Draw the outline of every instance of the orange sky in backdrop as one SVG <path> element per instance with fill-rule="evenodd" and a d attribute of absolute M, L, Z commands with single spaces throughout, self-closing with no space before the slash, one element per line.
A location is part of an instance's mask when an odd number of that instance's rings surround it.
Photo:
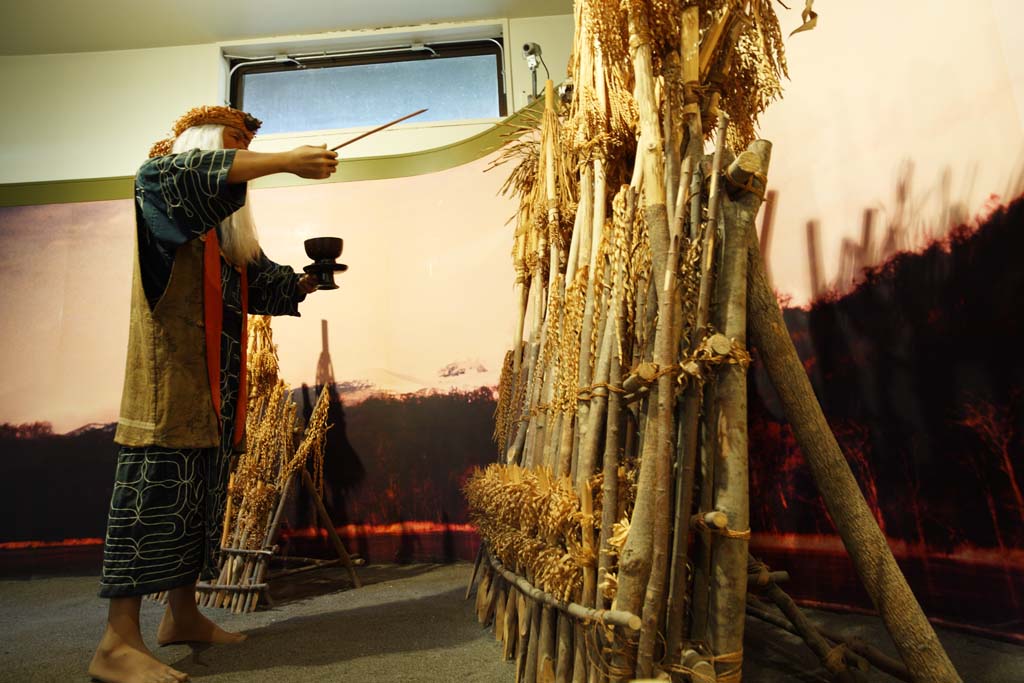
<path fill-rule="evenodd" d="M 331 235 L 345 239 L 342 261 L 351 269 L 336 277 L 339 290 L 312 293 L 300 307 L 302 317 L 276 317 L 273 331 L 279 347 L 283 379 L 294 386 L 313 381 L 321 348 L 321 319 L 328 319 L 330 350 L 337 381 L 365 380 L 384 390 L 413 391 L 424 388 L 475 387 L 497 384 L 503 354 L 512 341 L 513 274 L 510 256 L 512 226 L 504 223 L 514 212 L 514 203 L 496 194 L 504 180 L 503 171 L 484 173 L 489 157 L 448 171 L 412 178 L 255 190 L 250 198 L 264 249 L 271 259 L 300 269 L 310 262 L 301 243 L 309 237 Z M 133 240 L 132 203 L 124 201 L 0 209 L 0 314 L 4 352 L 0 357 L 0 422 L 50 421 L 60 433 L 93 422 L 115 421 L 121 393 L 127 332 Z M 442 378 L 439 371 L 452 362 L 470 369 L 456 378 Z"/>

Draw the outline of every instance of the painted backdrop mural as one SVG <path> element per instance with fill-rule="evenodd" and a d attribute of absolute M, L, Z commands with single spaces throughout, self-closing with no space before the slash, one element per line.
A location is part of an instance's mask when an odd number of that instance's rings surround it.
<path fill-rule="evenodd" d="M 384 560 L 472 553 L 459 484 L 473 466 L 494 460 L 490 439 L 495 387 L 511 329 L 512 306 L 508 219 L 514 209 L 498 192 L 504 177 L 484 171 L 492 159 L 486 158 L 451 170 L 414 178 L 250 190 L 263 248 L 273 260 L 300 268 L 307 263 L 302 241 L 313 236 L 336 235 L 346 240 L 343 258 L 351 270 L 337 278 L 341 289 L 313 294 L 300 306 L 300 318 L 276 318 L 273 326 L 284 379 L 294 387 L 299 404 L 311 402 L 317 384 L 332 383 L 336 391 L 326 465 L 329 481 L 326 499 L 333 516 L 364 552 Z M 0 308 L 6 319 L 0 400 L 3 489 L 0 499 L 0 540 L 9 544 L 102 538 L 116 447 L 111 441 L 123 374 L 134 227 L 130 200 L 0 209 L 3 271 L 0 275 Z M 291 511 L 291 535 L 301 541 L 309 515 L 300 497 Z M 364 547 L 367 535 L 388 541 L 374 548 Z M 417 529 L 418 544 L 409 544 L 409 529 Z"/>

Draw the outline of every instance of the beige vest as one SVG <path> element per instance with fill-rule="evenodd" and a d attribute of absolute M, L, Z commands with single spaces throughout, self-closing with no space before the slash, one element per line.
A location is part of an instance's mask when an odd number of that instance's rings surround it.
<path fill-rule="evenodd" d="M 203 241 L 195 238 L 177 249 L 167 289 L 151 311 L 142 284 L 137 244 L 133 276 L 130 329 L 123 394 L 115 441 L 126 446 L 143 446 L 156 445 L 177 448 L 205 448 L 219 446 L 218 420 L 211 395 L 206 359 L 203 298 Z"/>

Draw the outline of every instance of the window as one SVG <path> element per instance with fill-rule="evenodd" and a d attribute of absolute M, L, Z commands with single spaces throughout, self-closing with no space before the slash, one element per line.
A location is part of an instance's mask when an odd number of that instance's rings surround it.
<path fill-rule="evenodd" d="M 421 45 L 370 52 L 328 54 L 320 53 L 256 59 L 231 58 L 231 103 L 265 121 L 259 132 L 267 134 L 377 125 L 424 107 L 429 110 L 415 119 L 419 122 L 487 118 L 495 118 L 506 115 L 501 44 L 497 39 L 461 43 Z"/>

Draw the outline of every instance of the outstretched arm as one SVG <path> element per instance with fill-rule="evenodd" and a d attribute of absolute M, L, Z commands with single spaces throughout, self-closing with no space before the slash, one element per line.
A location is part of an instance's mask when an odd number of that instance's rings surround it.
<path fill-rule="evenodd" d="M 307 179 L 325 179 L 335 172 L 338 164 L 337 153 L 326 149 L 326 145 L 318 146 L 302 146 L 288 151 L 268 153 L 239 150 L 235 153 L 235 157 L 226 180 L 231 184 L 242 183 L 261 177 L 278 173 L 290 173 Z"/>

